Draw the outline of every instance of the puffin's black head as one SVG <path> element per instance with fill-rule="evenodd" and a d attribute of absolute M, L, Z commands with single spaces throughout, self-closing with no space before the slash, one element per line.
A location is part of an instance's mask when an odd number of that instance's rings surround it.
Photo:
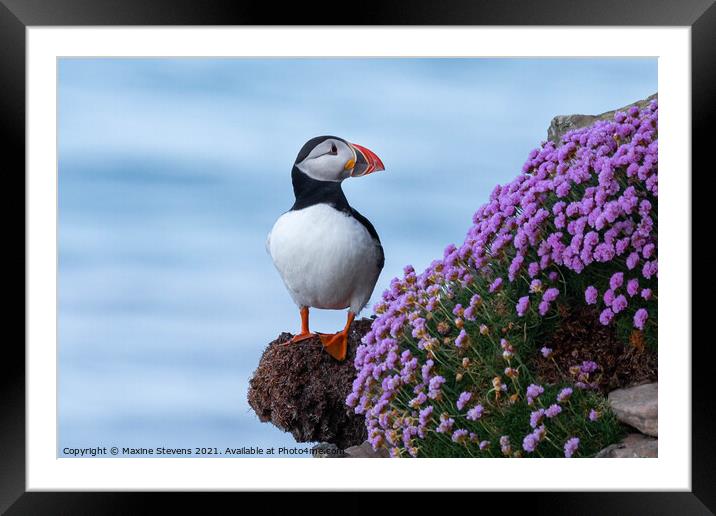
<path fill-rule="evenodd" d="M 303 145 L 297 156 L 294 166 L 301 172 L 313 179 L 320 181 L 340 182 L 349 177 L 357 177 L 367 175 L 373 172 L 384 170 L 384 165 L 378 156 L 368 149 L 359 145 L 350 143 L 341 138 L 330 136 L 320 136 L 311 139 Z"/>

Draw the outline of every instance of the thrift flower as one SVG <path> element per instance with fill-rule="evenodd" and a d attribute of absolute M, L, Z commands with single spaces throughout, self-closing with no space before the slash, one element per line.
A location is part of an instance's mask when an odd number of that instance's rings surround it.
<path fill-rule="evenodd" d="M 552 418 L 556 416 L 562 412 L 562 408 L 560 405 L 556 404 L 552 404 L 551 406 L 546 409 L 544 413 L 548 418 Z"/>
<path fill-rule="evenodd" d="M 648 313 L 646 309 L 642 308 L 635 313 L 633 321 L 634 326 L 642 331 L 648 318 Z"/>
<path fill-rule="evenodd" d="M 534 434 L 531 433 L 524 437 L 522 445 L 523 449 L 529 453 L 533 452 L 536 448 L 539 442 Z"/>
<path fill-rule="evenodd" d="M 436 428 L 436 432 L 441 433 L 447 433 L 451 430 L 454 423 L 454 419 L 447 416 L 444 414 L 440 416 L 440 425 Z"/>
<path fill-rule="evenodd" d="M 429 383 L 429 387 L 428 396 L 432 399 L 436 399 L 440 396 L 441 392 L 441 388 L 443 384 L 447 381 L 441 376 L 436 376 L 431 379 Z"/>
<path fill-rule="evenodd" d="M 541 422 L 543 418 L 546 414 L 546 412 L 544 409 L 540 409 L 532 412 L 530 416 L 530 425 L 532 428 L 536 428 Z"/>
<path fill-rule="evenodd" d="M 516 304 L 516 309 L 518 316 L 522 317 L 526 312 L 529 306 L 530 300 L 529 296 L 522 296 L 518 301 L 517 306 Z"/>
<path fill-rule="evenodd" d="M 593 286 L 589 286 L 585 291 L 585 300 L 587 304 L 592 305 L 596 303 L 598 297 L 598 293 L 597 289 Z"/>
<path fill-rule="evenodd" d="M 544 388 L 541 386 L 536 384 L 532 384 L 527 387 L 526 393 L 527 401 L 528 405 L 532 405 L 535 399 L 541 395 L 544 391 Z"/>
<path fill-rule="evenodd" d="M 583 374 L 589 374 L 597 370 L 599 366 L 596 362 L 592 361 L 584 361 L 580 364 L 579 369 L 579 371 Z"/>
<path fill-rule="evenodd" d="M 601 312 L 599 320 L 600 320 L 601 324 L 605 325 L 605 326 L 609 324 L 613 318 L 614 316 L 614 312 L 609 308 L 607 308 Z"/>
<path fill-rule="evenodd" d="M 550 304 L 547 300 L 543 300 L 539 303 L 538 307 L 538 311 L 541 316 L 544 316 L 548 312 L 550 307 Z"/>
<path fill-rule="evenodd" d="M 571 396 L 573 392 L 572 388 L 568 387 L 566 387 L 561 390 L 557 396 L 557 402 L 562 403 L 568 400 Z"/>
<path fill-rule="evenodd" d="M 503 283 L 503 278 L 499 277 L 493 281 L 489 288 L 489 292 L 492 293 L 496 292 L 496 291 L 500 290 L 501 287 Z"/>
<path fill-rule="evenodd" d="M 463 443 L 467 441 L 468 436 L 469 432 L 467 430 L 463 429 L 457 429 L 452 435 L 452 441 L 458 443 Z"/>
<path fill-rule="evenodd" d="M 458 410 L 462 410 L 466 404 L 470 401 L 472 395 L 468 392 L 462 392 L 459 397 L 456 404 Z"/>
<path fill-rule="evenodd" d="M 463 347 L 463 345 L 467 342 L 468 338 L 468 335 L 464 329 L 461 329 L 460 333 L 456 339 L 455 340 L 455 345 L 459 348 Z"/>
<path fill-rule="evenodd" d="M 543 300 L 547 302 L 551 302 L 555 300 L 558 296 L 560 291 L 556 288 L 548 288 L 543 295 Z"/>
<path fill-rule="evenodd" d="M 511 447 L 510 440 L 509 436 L 505 435 L 504 435 L 500 437 L 499 441 L 501 448 L 502 453 L 505 455 L 509 455 L 511 452 Z"/>
<path fill-rule="evenodd" d="M 566 458 L 571 458 L 579 446 L 580 440 L 578 437 L 572 437 L 565 442 L 564 447 L 564 454 Z"/>
<path fill-rule="evenodd" d="M 419 424 L 424 427 L 428 424 L 432 417 L 432 414 L 434 410 L 433 406 L 429 406 L 419 411 Z"/>
<path fill-rule="evenodd" d="M 612 290 L 616 290 L 622 286 L 624 278 L 624 276 L 623 272 L 616 272 L 611 276 L 610 281 L 610 287 Z"/>
<path fill-rule="evenodd" d="M 618 295 L 614 300 L 611 307 L 612 311 L 616 314 L 624 310 L 628 305 L 628 303 L 624 295 Z"/>
<path fill-rule="evenodd" d="M 466 418 L 469 420 L 476 421 L 481 418 L 484 412 L 484 407 L 480 404 L 478 404 L 467 412 Z"/>

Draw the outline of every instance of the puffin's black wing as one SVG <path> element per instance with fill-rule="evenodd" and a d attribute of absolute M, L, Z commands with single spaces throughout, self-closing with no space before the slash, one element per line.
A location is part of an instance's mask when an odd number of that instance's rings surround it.
<path fill-rule="evenodd" d="M 377 264 L 379 270 L 382 270 L 384 263 L 384 252 L 377 232 L 371 222 L 365 217 L 352 207 L 349 207 L 352 216 L 362 224 L 367 230 L 378 248 L 379 255 Z"/>

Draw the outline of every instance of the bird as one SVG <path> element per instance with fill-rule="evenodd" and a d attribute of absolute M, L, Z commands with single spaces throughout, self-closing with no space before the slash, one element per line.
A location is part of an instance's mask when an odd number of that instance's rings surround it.
<path fill-rule="evenodd" d="M 301 330 L 288 343 L 295 343 L 318 336 L 328 354 L 341 362 L 346 358 L 348 334 L 352 322 L 369 301 L 385 262 L 384 251 L 378 234 L 372 223 L 349 204 L 341 186 L 345 179 L 365 176 L 385 169 L 382 161 L 376 154 L 367 148 L 335 136 L 319 136 L 310 139 L 301 148 L 292 167 L 291 176 L 295 200 L 291 208 L 277 219 L 267 237 L 266 248 L 290 295 L 298 307 L 301 320 Z M 309 327 L 309 312 L 310 308 L 340 310 L 348 308 L 346 326 L 335 334 L 313 333 Z"/>

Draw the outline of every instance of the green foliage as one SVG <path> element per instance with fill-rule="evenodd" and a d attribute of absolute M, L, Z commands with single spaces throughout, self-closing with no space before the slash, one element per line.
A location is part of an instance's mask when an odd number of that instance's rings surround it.
<path fill-rule="evenodd" d="M 564 457 L 564 441 L 576 435 L 580 440 L 579 456 L 590 456 L 619 438 L 622 432 L 604 397 L 595 391 L 575 388 L 567 401 L 557 403 L 557 394 L 565 387 L 572 385 L 577 378 L 564 370 L 564 382 L 556 385 L 544 385 L 544 391 L 529 406 L 526 395 L 526 388 L 537 381 L 528 363 L 539 351 L 536 344 L 544 338 L 544 331 L 557 317 L 558 309 L 550 317 L 542 318 L 533 313 L 521 318 L 513 310 L 519 285 L 507 283 L 497 292 L 490 294 L 488 282 L 478 280 L 465 287 L 453 285 L 454 289 L 444 291 L 445 296 L 427 320 L 426 328 L 431 337 L 424 349 L 420 349 L 420 340 L 406 331 L 401 336 L 401 343 L 421 362 L 433 361 L 435 374 L 445 378 L 440 395 L 432 401 L 434 421 L 438 422 L 441 415 L 454 419 L 453 427 L 447 432 L 439 432 L 439 426 L 427 431 L 416 448 L 418 457 L 488 457 L 511 456 Z M 530 454 L 522 448 L 523 438 L 534 431 L 530 423 L 530 414 L 555 404 L 562 408 L 561 414 L 543 419 L 547 435 Z M 411 412 L 412 389 L 404 388 L 392 403 L 401 412 Z M 471 305 L 476 308 L 473 321 L 452 313 L 455 306 L 469 307 L 476 293 L 481 300 Z M 485 408 L 482 416 L 476 420 L 468 418 L 468 410 L 479 404 Z M 461 444 L 452 440 L 455 429 L 468 430 L 467 438 Z M 460 410 L 456 402 L 464 392 L 470 393 L 470 401 Z M 501 436 L 509 436 L 511 450 L 504 454 L 500 442 Z M 462 328 L 467 334 L 467 340 L 462 347 L 454 346 Z M 592 409 L 600 414 L 596 422 L 588 419 Z M 404 449 L 393 453 L 410 453 Z"/>

